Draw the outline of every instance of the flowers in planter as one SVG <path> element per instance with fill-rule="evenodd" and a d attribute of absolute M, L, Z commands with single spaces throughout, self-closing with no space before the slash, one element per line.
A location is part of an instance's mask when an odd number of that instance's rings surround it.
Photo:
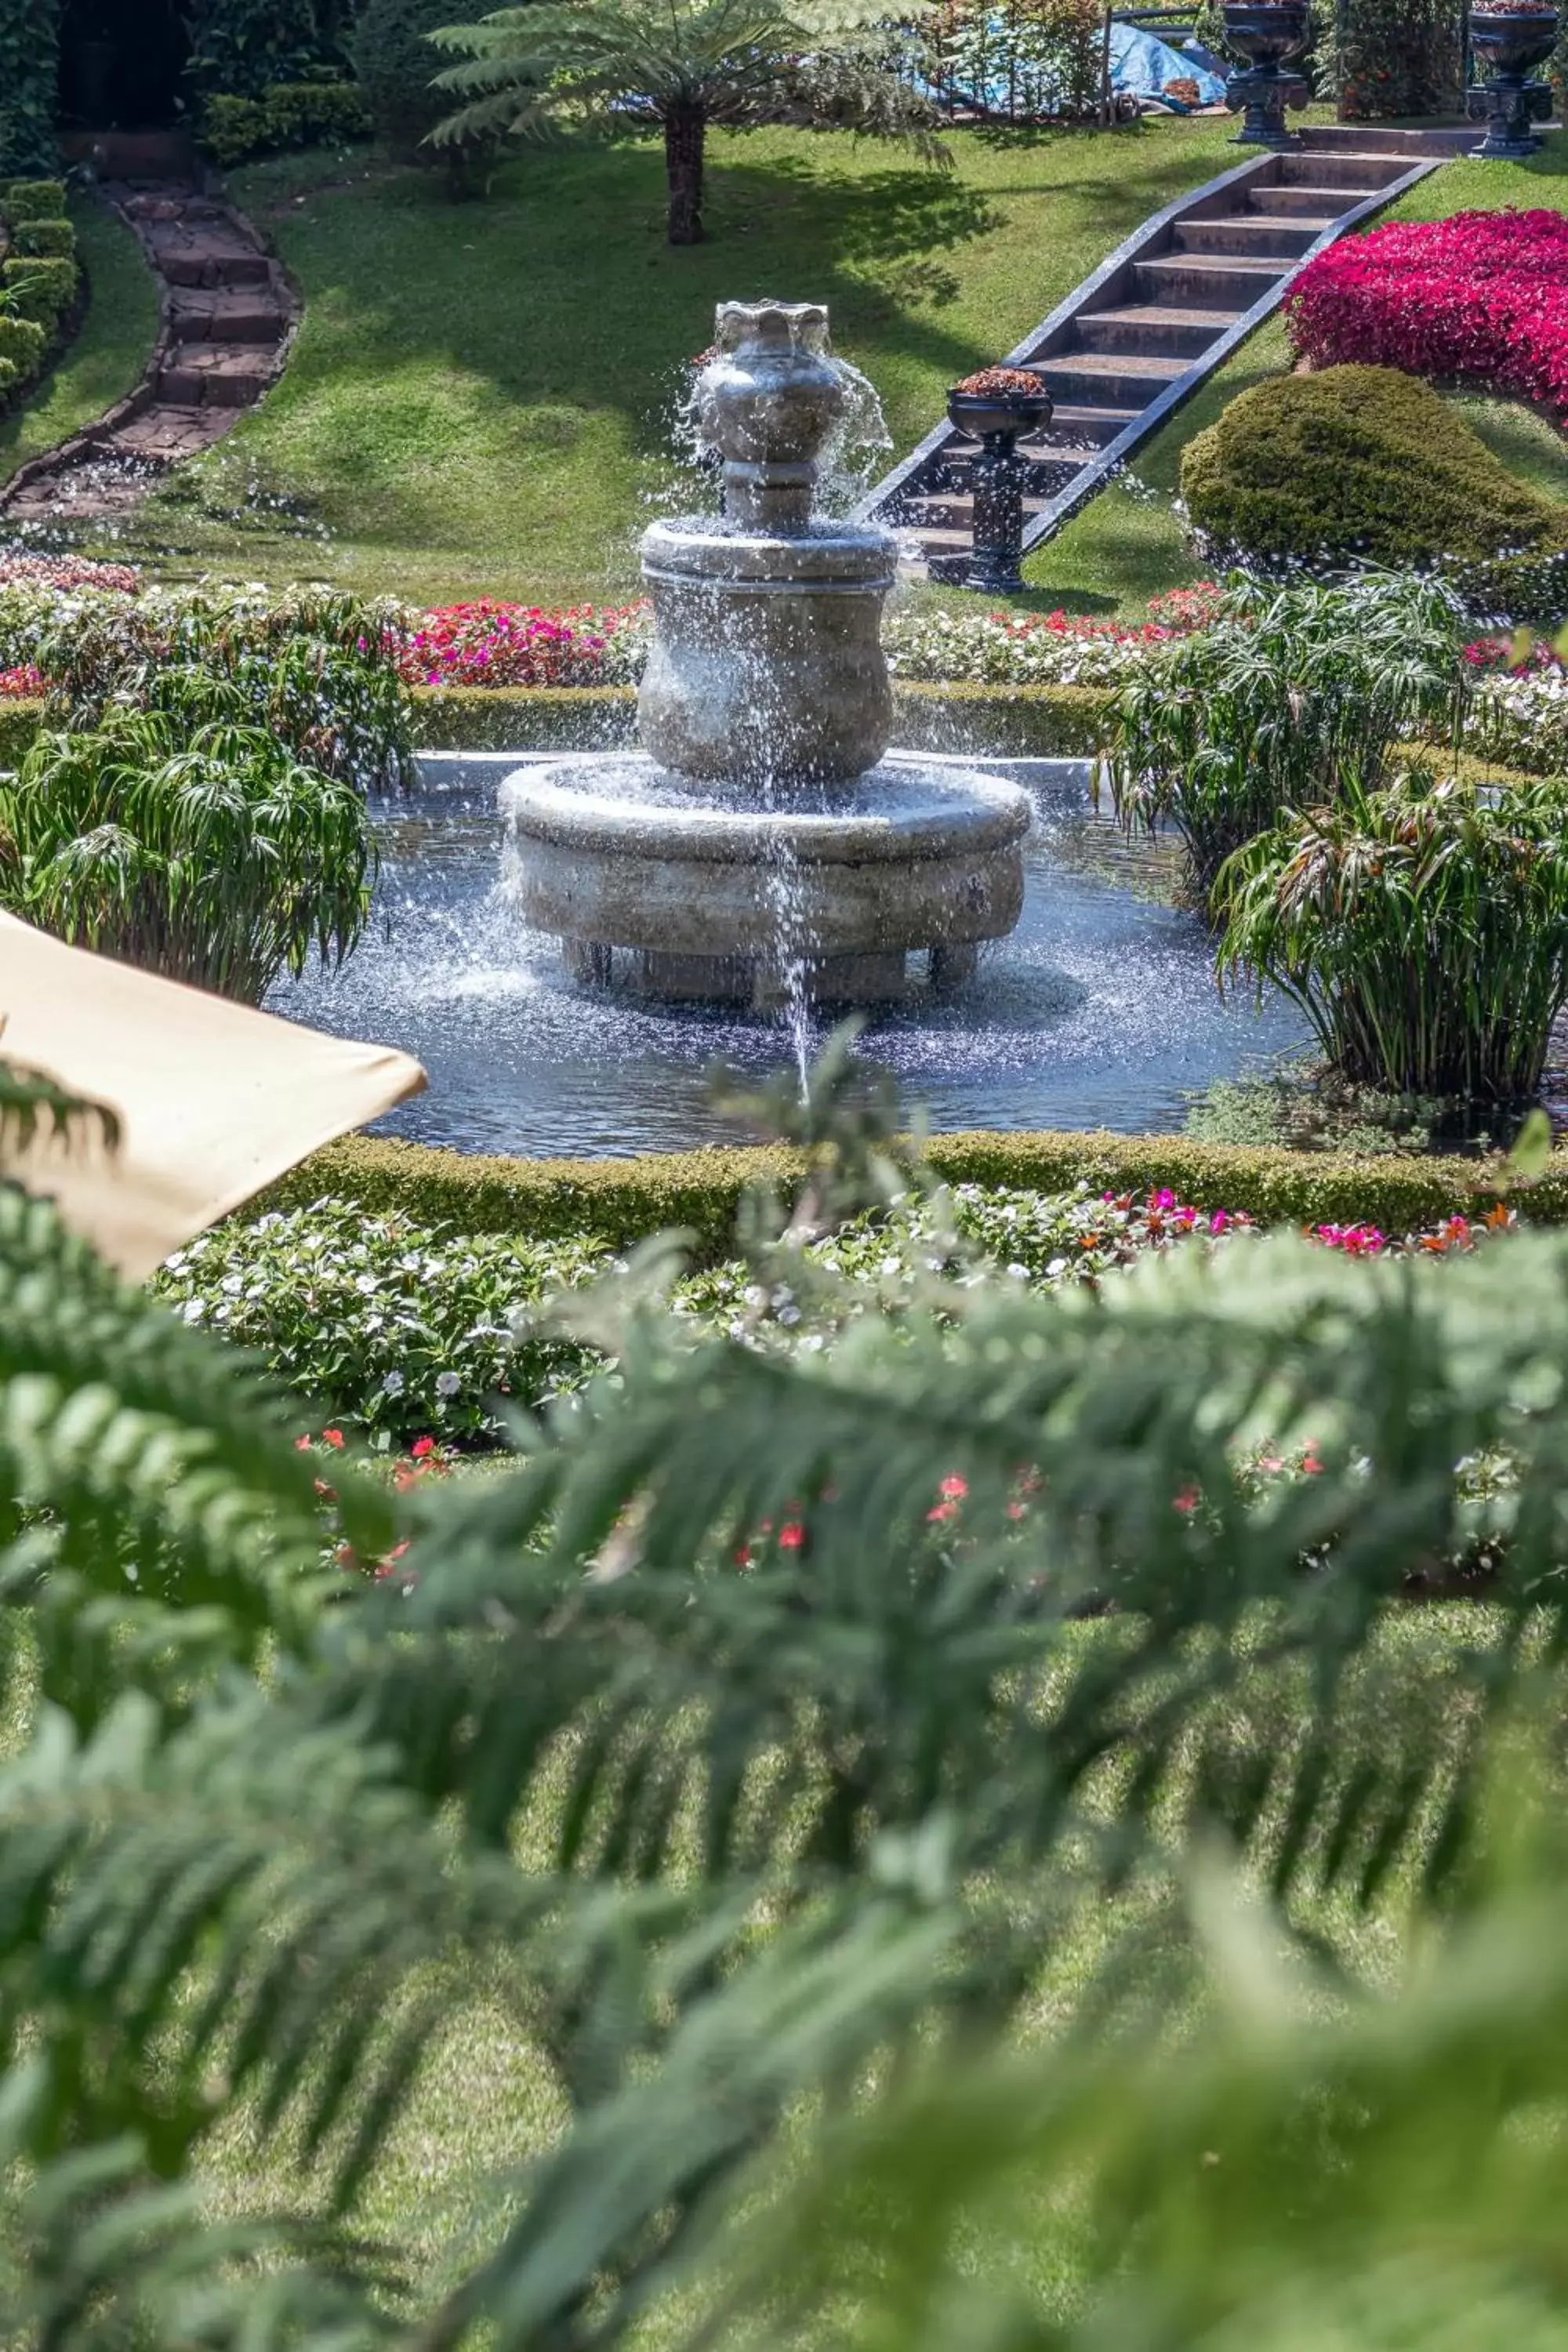
<path fill-rule="evenodd" d="M 973 372 L 952 387 L 956 394 L 994 399 L 1021 397 L 1037 400 L 1045 396 L 1046 387 L 1040 375 L 1033 370 L 997 365 Z"/>
<path fill-rule="evenodd" d="M 1392 367 L 1436 380 L 1458 380 L 1541 404 L 1568 421 L 1568 217 L 1555 211 L 1465 212 L 1437 222 L 1392 224 L 1331 247 L 1304 269 L 1285 304 L 1292 344 L 1317 367 L 1353 362 Z"/>

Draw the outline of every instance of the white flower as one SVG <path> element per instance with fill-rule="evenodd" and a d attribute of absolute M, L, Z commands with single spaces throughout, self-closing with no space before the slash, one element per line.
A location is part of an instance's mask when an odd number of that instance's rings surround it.
<path fill-rule="evenodd" d="M 799 1308 L 792 1305 L 778 1309 L 777 1319 L 781 1325 L 791 1326 L 801 1321 L 801 1313 Z"/>
<path fill-rule="evenodd" d="M 379 1286 L 378 1280 L 374 1275 L 363 1274 L 354 1278 L 354 1287 L 362 1294 L 367 1296 L 374 1295 Z"/>
<path fill-rule="evenodd" d="M 205 1312 L 205 1302 L 197 1297 L 186 1301 L 182 1311 L 184 1320 L 188 1324 L 195 1324 L 202 1319 Z"/>
<path fill-rule="evenodd" d="M 221 1286 L 224 1292 L 230 1297 L 237 1296 L 243 1288 L 243 1277 L 237 1274 L 231 1274 L 225 1277 Z"/>
<path fill-rule="evenodd" d="M 393 1370 L 385 1375 L 381 1385 L 383 1392 L 389 1396 L 396 1396 L 402 1394 L 405 1386 L 405 1375 L 401 1370 Z"/>
<path fill-rule="evenodd" d="M 458 1393 L 461 1384 L 459 1376 L 452 1370 L 445 1370 L 437 1375 L 435 1384 L 437 1395 L 442 1398 L 450 1398 Z"/>
<path fill-rule="evenodd" d="M 1068 1258 L 1058 1256 L 1050 1261 L 1046 1269 L 1047 1277 L 1052 1278 L 1066 1271 L 1068 1264 Z"/>

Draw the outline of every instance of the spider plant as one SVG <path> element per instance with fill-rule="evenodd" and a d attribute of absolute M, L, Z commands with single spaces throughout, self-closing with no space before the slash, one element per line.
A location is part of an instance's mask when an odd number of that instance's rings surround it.
<path fill-rule="evenodd" d="M 1336 803 L 1283 814 L 1277 824 L 1234 854 L 1222 870 L 1214 894 L 1224 921 L 1217 954 L 1221 979 L 1245 970 L 1285 991 L 1304 1011 L 1331 1061 L 1348 1076 L 1392 1090 L 1499 1100 L 1524 1098 L 1539 1087 L 1552 1024 L 1568 995 L 1568 786 L 1547 782 L 1498 793 L 1414 772 L 1380 793 L 1356 789 Z"/>
<path fill-rule="evenodd" d="M 1343 792 L 1372 792 L 1386 781 L 1399 743 L 1416 735 L 1458 747 L 1470 692 L 1461 653 L 1461 614 L 1449 592 L 1427 579 L 1371 574 L 1346 586 L 1233 582 L 1214 625 L 1176 642 L 1123 690 L 1117 705 L 1110 772 L 1117 813 L 1129 830 L 1167 819 L 1183 837 L 1205 900 L 1226 857 L 1289 810 L 1331 802 Z"/>
<path fill-rule="evenodd" d="M 375 856 L 359 790 L 302 764 L 268 733 L 233 722 L 205 725 L 188 735 L 164 713 L 113 711 L 96 733 L 42 735 L 15 778 L 0 777 L 0 903 L 67 940 L 239 1001 L 258 1003 L 282 968 L 300 970 L 311 948 L 340 961 L 357 943 L 367 919 Z"/>

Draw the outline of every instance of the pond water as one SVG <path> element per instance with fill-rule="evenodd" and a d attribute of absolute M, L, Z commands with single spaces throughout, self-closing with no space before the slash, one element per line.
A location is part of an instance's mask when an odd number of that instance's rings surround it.
<path fill-rule="evenodd" d="M 739 1131 L 710 1108 L 711 1072 L 719 1063 L 757 1078 L 792 1064 L 832 1026 L 825 1013 L 798 1039 L 782 1017 L 720 1008 L 660 1008 L 626 996 L 592 994 L 563 977 L 554 942 L 523 929 L 502 896 L 497 766 L 478 780 L 374 804 L 383 866 L 371 935 L 339 973 L 314 967 L 272 991 L 270 1010 L 330 1032 L 403 1047 L 425 1065 L 430 1089 L 374 1129 L 470 1151 L 599 1157 L 734 1140 Z M 1190 1097 L 1215 1080 L 1264 1069 L 1305 1042 L 1304 1024 L 1284 999 L 1219 998 L 1204 925 L 1174 902 L 1180 860 L 1168 840 L 1129 842 L 1093 803 L 1082 764 L 1026 762 L 997 769 L 1028 789 L 1037 813 L 1026 846 L 1026 903 L 1015 935 L 984 952 L 977 978 L 951 996 L 878 1011 L 863 1034 L 861 1052 L 898 1076 L 906 1106 L 935 1129 L 1107 1128 L 1125 1132 L 1174 1131 Z"/>

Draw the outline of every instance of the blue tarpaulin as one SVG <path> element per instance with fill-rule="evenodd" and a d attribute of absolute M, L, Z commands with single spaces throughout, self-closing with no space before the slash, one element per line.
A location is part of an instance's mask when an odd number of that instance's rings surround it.
<path fill-rule="evenodd" d="M 1110 46 L 1110 78 L 1112 88 L 1137 96 L 1159 97 L 1171 81 L 1189 79 L 1197 84 L 1200 106 L 1223 102 L 1225 96 L 1225 83 L 1194 58 L 1165 43 L 1145 29 L 1118 22 L 1112 25 Z"/>

